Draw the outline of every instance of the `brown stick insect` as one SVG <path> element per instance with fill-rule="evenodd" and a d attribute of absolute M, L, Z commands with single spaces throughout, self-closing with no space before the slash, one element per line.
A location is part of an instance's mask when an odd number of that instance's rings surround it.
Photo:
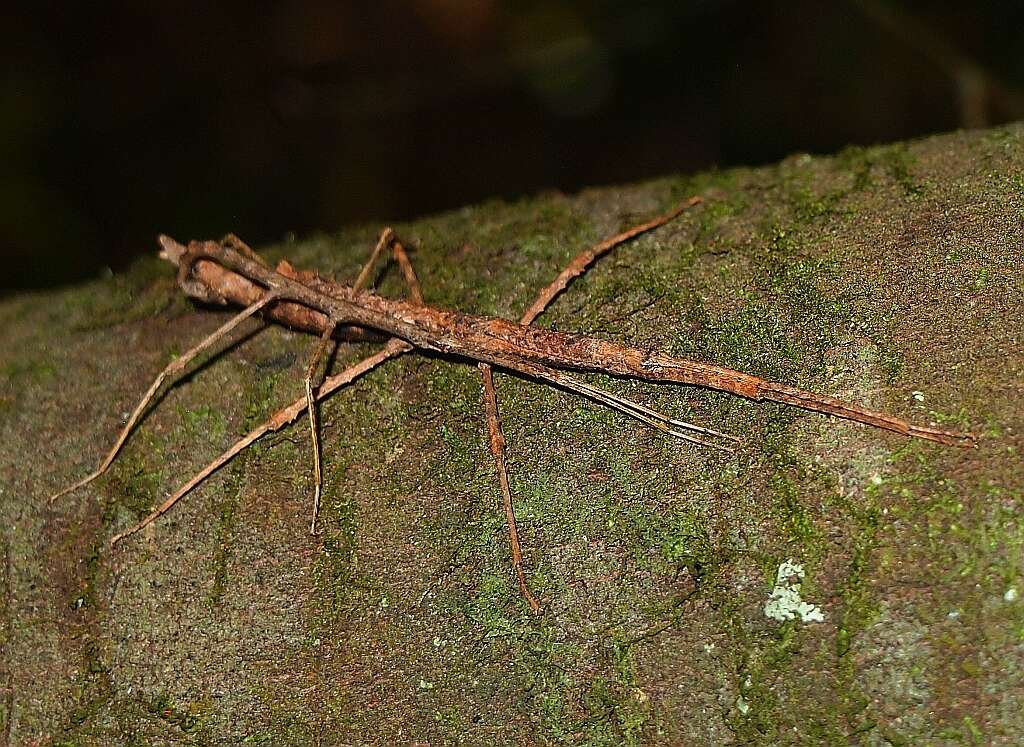
<path fill-rule="evenodd" d="M 527 587 L 505 462 L 505 444 L 499 420 L 492 366 L 569 390 L 689 443 L 730 452 L 739 440 L 721 432 L 680 421 L 595 386 L 573 375 L 572 371 L 598 372 L 620 377 L 701 386 L 755 400 L 781 403 L 948 445 L 973 446 L 973 435 L 910 424 L 900 418 L 735 370 L 597 339 L 530 326 L 556 296 L 603 254 L 645 232 L 656 229 L 702 201 L 695 196 L 672 211 L 605 240 L 577 256 L 537 298 L 518 323 L 425 306 L 420 285 L 404 247 L 390 229 L 385 229 L 357 279 L 350 287 L 295 268 L 284 260 L 273 269 L 233 234 L 220 241 L 193 241 L 186 246 L 161 235 L 162 257 L 178 267 L 178 285 L 194 300 L 221 305 L 241 305 L 243 310 L 161 371 L 132 413 L 106 457 L 94 472 L 53 496 L 50 501 L 92 482 L 106 471 L 164 383 L 180 374 L 195 357 L 254 315 L 320 336 L 304 377 L 304 396 L 277 412 L 184 483 L 145 518 L 111 538 L 112 546 L 156 520 L 192 489 L 263 435 L 282 428 L 306 412 L 310 426 L 314 480 L 311 532 L 315 533 L 322 485 L 319 442 L 315 403 L 391 358 L 418 348 L 477 363 L 481 369 L 490 446 L 497 468 L 507 520 L 513 566 L 522 596 L 535 612 L 541 605 Z M 335 340 L 378 339 L 382 335 L 389 338 L 378 352 L 320 382 L 317 373 Z M 388 299 L 364 289 L 378 258 L 390 250 L 408 285 L 411 301 Z"/>

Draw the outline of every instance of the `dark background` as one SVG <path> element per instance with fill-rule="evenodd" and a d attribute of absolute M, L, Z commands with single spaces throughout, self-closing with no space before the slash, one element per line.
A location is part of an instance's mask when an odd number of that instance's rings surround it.
<path fill-rule="evenodd" d="M 182 238 L 213 237 L 233 230 L 254 244 L 353 222 L 384 224 L 496 196 L 513 197 L 551 188 L 567 190 L 707 167 L 770 162 L 794 151 L 828 152 L 852 143 L 873 143 L 1024 118 L 1024 4 L 1018 0 L 966 3 L 865 0 L 554 2 L 418 0 L 346 4 L 312 0 L 235 2 L 44 3 L 0 14 L 0 291 L 60 284 L 122 268 L 140 253 L 153 251 L 159 230 Z"/>

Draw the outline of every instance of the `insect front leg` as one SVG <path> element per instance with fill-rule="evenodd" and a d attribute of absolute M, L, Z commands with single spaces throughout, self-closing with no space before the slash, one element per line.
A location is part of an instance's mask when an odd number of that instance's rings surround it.
<path fill-rule="evenodd" d="M 276 300 L 276 294 L 269 291 L 257 301 L 247 307 L 191 349 L 168 364 L 165 368 L 155 379 L 130 416 L 111 449 L 97 469 L 84 478 L 60 491 L 49 498 L 51 503 L 62 496 L 89 484 L 107 471 L 145 411 L 166 380 L 172 380 L 186 368 L 190 361 L 217 341 L 229 333 L 242 322 Z"/>
<path fill-rule="evenodd" d="M 302 413 L 307 411 L 307 401 L 305 395 L 278 411 L 194 475 L 141 521 L 114 536 L 110 542 L 111 546 L 142 529 L 170 510 L 177 502 L 211 475 L 233 459 L 236 455 L 268 433 L 278 431 L 298 418 Z M 386 361 L 412 349 L 410 345 L 402 340 L 392 339 L 378 352 L 365 358 L 341 372 L 327 378 L 316 392 L 316 400 L 321 401 L 338 389 L 345 386 Z"/>

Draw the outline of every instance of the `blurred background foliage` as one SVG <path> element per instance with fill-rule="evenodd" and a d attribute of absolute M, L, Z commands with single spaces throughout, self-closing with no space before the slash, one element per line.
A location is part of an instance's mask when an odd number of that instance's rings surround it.
<path fill-rule="evenodd" d="M 1024 4 L 1018 0 L 960 3 L 901 0 L 777 1 L 679 0 L 503 2 L 496 0 L 414 0 L 361 3 L 291 0 L 276 2 L 37 3 L 0 12 L 0 255 L 4 262 L 0 290 L 58 285 L 123 267 L 140 253 L 153 251 L 159 230 L 186 239 L 235 231 L 254 244 L 353 222 L 386 223 L 494 197 L 513 197 L 549 188 L 566 190 L 700 168 L 769 162 L 795 151 L 828 152 L 853 143 L 873 143 L 962 127 L 976 127 L 1024 117 Z"/>

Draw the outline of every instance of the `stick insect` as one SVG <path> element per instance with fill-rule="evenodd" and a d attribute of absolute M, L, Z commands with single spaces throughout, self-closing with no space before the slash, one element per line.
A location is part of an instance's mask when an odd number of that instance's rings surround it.
<path fill-rule="evenodd" d="M 597 339 L 529 326 L 562 291 L 601 256 L 641 234 L 656 229 L 702 201 L 695 196 L 671 211 L 616 235 L 581 253 L 542 291 L 518 323 L 425 305 L 419 282 L 403 245 L 389 228 L 384 230 L 357 279 L 349 286 L 294 268 L 285 260 L 272 269 L 242 241 L 231 234 L 220 241 L 192 241 L 186 246 L 162 235 L 160 256 L 177 266 L 179 287 L 191 298 L 206 303 L 244 306 L 243 310 L 165 368 L 153 382 L 122 428 L 113 446 L 95 471 L 51 497 L 50 501 L 86 485 L 106 472 L 162 386 L 180 375 L 194 358 L 254 315 L 320 336 L 304 376 L 304 395 L 277 412 L 194 475 L 140 521 L 112 537 L 111 547 L 153 522 L 199 484 L 263 435 L 280 429 L 306 413 L 311 437 L 314 488 L 311 529 L 315 535 L 322 485 L 316 403 L 387 360 L 418 348 L 477 364 L 481 371 L 490 448 L 495 460 L 506 516 L 513 567 L 521 594 L 534 613 L 542 608 L 526 582 L 505 458 L 505 443 L 500 424 L 492 367 L 496 367 L 576 393 L 681 440 L 709 448 L 732 451 L 739 440 L 727 434 L 681 421 L 588 383 L 571 372 L 599 372 L 619 377 L 701 386 L 755 400 L 781 403 L 948 445 L 967 447 L 975 444 L 973 435 L 916 425 L 884 413 L 735 370 Z M 333 343 L 339 340 L 378 339 L 387 338 L 383 348 L 341 372 L 321 379 L 317 374 Z M 375 266 L 384 252 L 391 252 L 408 285 L 410 300 L 387 299 L 365 288 Z"/>

